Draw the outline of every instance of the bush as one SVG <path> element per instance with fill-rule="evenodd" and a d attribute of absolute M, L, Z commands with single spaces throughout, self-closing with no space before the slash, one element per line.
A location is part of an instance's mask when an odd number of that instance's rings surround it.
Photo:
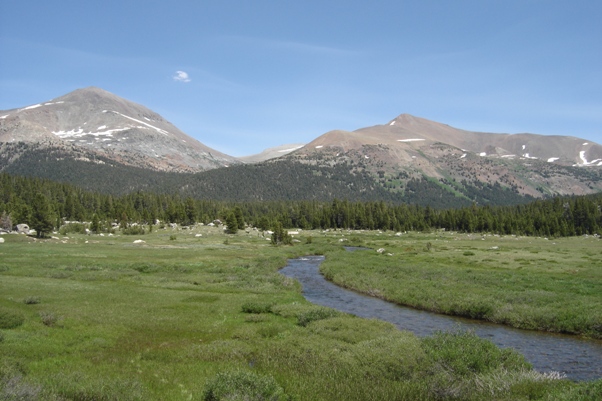
<path fill-rule="evenodd" d="M 530 369 L 530 365 L 521 354 L 512 349 L 500 349 L 493 342 L 480 338 L 472 332 L 440 332 L 430 337 L 423 339 L 423 347 L 426 353 L 446 371 L 456 377 L 488 373 L 495 369 L 501 368 L 511 371 L 517 370 Z"/>
<path fill-rule="evenodd" d="M 325 319 L 333 317 L 338 317 L 342 315 L 342 313 L 334 309 L 323 307 L 316 307 L 302 313 L 298 315 L 298 325 L 305 327 L 311 322 Z"/>
<path fill-rule="evenodd" d="M 261 376 L 252 372 L 239 370 L 224 372 L 218 373 L 215 377 L 206 384 L 203 394 L 202 400 L 207 401 L 278 401 L 290 400 L 280 385 L 270 376 Z"/>
<path fill-rule="evenodd" d="M 82 223 L 69 223 L 65 225 L 64 225 L 59 229 L 59 233 L 62 235 L 66 235 L 70 233 L 85 234 L 86 234 L 86 225 Z"/>
<path fill-rule="evenodd" d="M 271 313 L 272 304 L 248 302 L 242 305 L 242 312 L 247 313 L 259 314 L 262 313 Z"/>
<path fill-rule="evenodd" d="M 131 265 L 130 268 L 137 271 L 141 273 L 154 273 L 159 271 L 163 269 L 162 268 L 161 266 L 153 263 L 139 262 L 141 263 L 136 263 Z"/>
<path fill-rule="evenodd" d="M 40 297 L 34 296 L 29 296 L 23 300 L 23 303 L 28 304 L 26 305 L 39 304 L 41 301 Z"/>
<path fill-rule="evenodd" d="M 54 313 L 50 312 L 40 312 L 40 317 L 42 322 L 45 326 L 52 327 L 56 325 L 59 319 L 58 318 Z"/>
<path fill-rule="evenodd" d="M 141 226 L 129 226 L 129 227 L 122 229 L 122 234 L 125 235 L 142 235 L 146 234 L 145 229 Z"/>
<path fill-rule="evenodd" d="M 20 313 L 4 309 L 0 309 L 0 329 L 11 329 L 16 328 L 22 325 L 25 321 L 25 317 Z"/>

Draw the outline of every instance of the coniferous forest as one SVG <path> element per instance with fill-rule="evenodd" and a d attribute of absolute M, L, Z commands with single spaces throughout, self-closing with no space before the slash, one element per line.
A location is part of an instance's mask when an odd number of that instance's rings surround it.
<path fill-rule="evenodd" d="M 88 191 L 75 186 L 42 179 L 0 174 L 0 228 L 9 229 L 20 223 L 28 224 L 40 234 L 57 229 L 66 221 L 94 222 L 95 231 L 109 230 L 112 224 L 117 223 L 123 228 L 134 223 L 151 226 L 158 222 L 191 225 L 197 223 L 209 223 L 216 219 L 226 221 L 234 216 L 239 229 L 249 225 L 266 230 L 278 224 L 285 228 L 316 229 L 358 229 L 408 231 L 419 231 L 439 229 L 464 232 L 527 235 L 553 237 L 602 234 L 602 194 L 577 197 L 560 197 L 512 206 L 481 206 L 474 204 L 470 206 L 446 209 L 381 201 L 350 201 L 338 198 L 328 201 L 306 200 L 285 200 L 237 202 L 220 200 L 210 200 L 165 193 L 160 194 L 139 191 L 119 196 Z"/>

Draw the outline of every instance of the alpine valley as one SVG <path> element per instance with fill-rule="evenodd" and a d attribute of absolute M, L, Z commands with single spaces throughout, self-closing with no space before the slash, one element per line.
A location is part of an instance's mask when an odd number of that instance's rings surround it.
<path fill-rule="evenodd" d="M 91 87 L 77 90 L 58 98 L 37 104 L 0 112 L 0 172 L 49 179 L 104 193 L 121 194 L 142 190 L 208 199 L 236 201 L 277 200 L 331 200 L 335 198 L 356 201 L 384 201 L 396 203 L 412 203 L 440 208 L 464 206 L 472 204 L 510 205 L 558 195 L 584 195 L 602 192 L 602 146 L 577 137 L 524 134 L 497 134 L 466 131 L 404 113 L 386 123 L 353 131 L 329 131 L 307 144 L 285 145 L 269 149 L 259 154 L 237 159 L 210 148 L 187 135 L 153 111 L 98 88 Z"/>

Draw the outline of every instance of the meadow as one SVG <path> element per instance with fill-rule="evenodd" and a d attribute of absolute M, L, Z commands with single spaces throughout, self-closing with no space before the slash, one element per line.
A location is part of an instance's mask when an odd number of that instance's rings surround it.
<path fill-rule="evenodd" d="M 433 234 L 412 233 L 393 239 L 388 235 L 362 237 L 353 235 L 347 237 L 353 244 L 362 245 L 381 252 L 365 252 L 360 259 L 354 254 L 342 253 L 326 260 L 320 268 L 326 278 L 344 287 L 375 296 L 400 304 L 440 313 L 484 320 L 524 329 L 573 334 L 602 339 L 602 241 L 597 237 L 591 236 L 556 238 L 526 237 L 453 233 L 441 231 Z"/>
<path fill-rule="evenodd" d="M 403 275 L 441 286 L 436 292 L 452 294 L 449 299 L 436 300 L 437 305 L 470 304 L 459 297 L 454 285 L 465 286 L 471 279 L 470 299 L 489 305 L 487 273 L 529 271 L 533 274 L 509 282 L 500 290 L 513 300 L 529 286 L 542 285 L 534 278 L 551 274 L 566 278 L 566 283 L 537 289 L 549 300 L 568 303 L 565 287 L 587 299 L 574 304 L 588 311 L 600 300 L 599 281 L 600 242 L 571 239 L 558 240 L 556 245 L 540 239 L 485 238 L 463 236 L 457 240 L 447 233 L 401 235 L 373 232 L 302 232 L 292 246 L 273 246 L 257 230 L 226 235 L 221 228 L 201 226 L 190 229 L 156 229 L 142 236 L 112 235 L 54 234 L 54 239 L 39 240 L 23 235 L 4 235 L 5 242 L 0 245 L 0 400 L 410 400 L 485 399 L 596 400 L 602 392 L 602 381 L 575 383 L 552 374 L 535 373 L 521 355 L 465 332 L 445 333 L 422 339 L 384 322 L 358 318 L 308 303 L 302 296 L 299 284 L 277 272 L 291 258 L 309 254 L 325 254 L 324 272 L 334 281 L 388 298 L 385 276 L 397 281 Z M 366 252 L 349 259 L 341 245 L 364 245 L 384 252 Z M 595 336 L 595 324 L 588 323 L 576 332 Z M 459 274 L 442 275 L 445 266 Z M 339 260 L 347 262 L 346 270 L 337 264 Z M 411 266 L 415 276 L 402 269 Z M 368 286 L 360 287 L 362 277 Z"/>

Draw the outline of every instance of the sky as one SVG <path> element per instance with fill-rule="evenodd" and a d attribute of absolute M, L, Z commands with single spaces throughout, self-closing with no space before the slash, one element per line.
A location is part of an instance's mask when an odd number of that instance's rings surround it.
<path fill-rule="evenodd" d="M 27 106 L 56 98 L 81 87 L 95 86 L 148 107 L 203 144 L 235 157 L 249 155 L 283 144 L 306 143 L 333 129 L 351 130 L 386 123 L 404 112 L 472 131 L 575 136 L 602 144 L 602 0 L 300 0 L 199 0 L 141 1 L 1 0 L 0 5 L 0 110 Z"/>

